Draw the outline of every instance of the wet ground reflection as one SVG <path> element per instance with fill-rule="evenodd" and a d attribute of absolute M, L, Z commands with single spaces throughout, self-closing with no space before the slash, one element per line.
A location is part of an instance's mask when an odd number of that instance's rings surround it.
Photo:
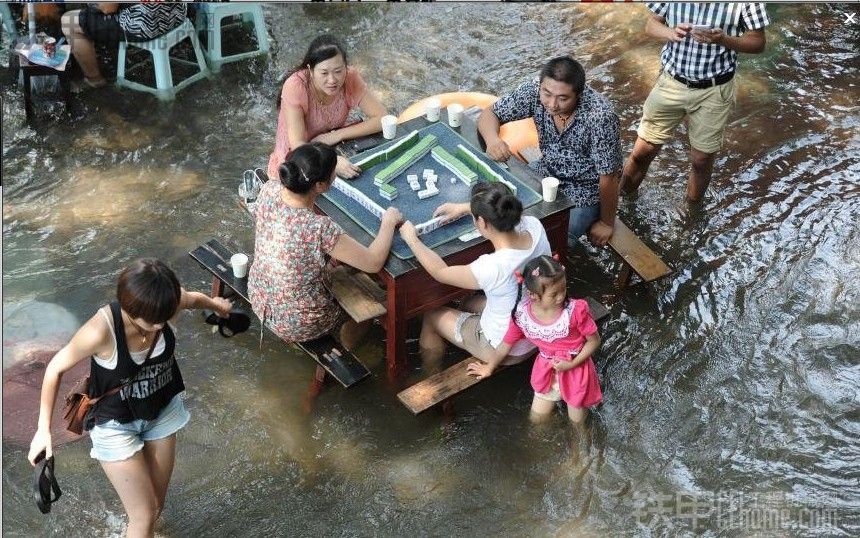
<path fill-rule="evenodd" d="M 855 226 L 860 211 L 857 29 L 840 24 L 850 7 L 779 5 L 768 7 L 773 21 L 764 55 L 742 58 L 739 101 L 711 189 L 701 210 L 690 212 L 682 202 L 688 148 L 682 134 L 663 149 L 638 197 L 620 204 L 627 224 L 657 248 L 676 273 L 653 287 L 615 297 L 611 281 L 620 264 L 608 253 L 583 246 L 572 253 L 571 289 L 612 303 L 597 364 L 606 397 L 583 436 L 567 426 L 561 416 L 541 428 L 529 425 L 528 367 L 512 368 L 456 399 L 456 416 L 410 416 L 383 379 L 381 329 L 377 328 L 358 353 L 375 377 L 348 391 L 329 386 L 311 405 L 306 397 L 313 371 L 311 362 L 267 336 L 260 349 L 254 336 L 223 341 L 191 315 L 183 319 L 178 335 L 192 421 L 182 434 L 162 535 L 483 535 L 674 535 L 704 531 L 746 535 L 758 530 L 726 520 L 757 498 L 792 514 L 782 535 L 852 536 L 860 532 L 860 489 L 857 485 L 858 387 L 860 237 Z M 117 269 L 140 255 L 157 255 L 174 266 L 186 287 L 208 289 L 206 277 L 185 252 L 215 235 L 248 249 L 254 244 L 250 220 L 234 204 L 235 187 L 245 168 L 266 163 L 273 141 L 276 82 L 320 30 L 342 34 L 355 62 L 391 110 L 399 111 L 421 96 L 460 89 L 500 93 L 511 89 L 550 55 L 569 51 L 585 63 L 593 86 L 609 95 L 621 117 L 626 152 L 658 67 L 658 47 L 640 35 L 645 6 L 482 4 L 427 5 L 266 5 L 273 57 L 227 66 L 218 78 L 185 89 L 171 105 L 111 89 L 79 99 L 73 120 L 51 117 L 62 108 L 46 101 L 40 122 L 24 124 L 20 90 L 3 80 L 3 232 L 4 370 L 7 347 L 41 338 L 4 318 L 14 305 L 35 305 L 47 324 L 60 322 L 65 311 L 82 321 L 111 296 Z M 4 535 L 121 534 L 124 514 L 106 479 L 89 458 L 89 441 L 66 444 L 57 456 L 64 498 L 46 518 L 32 504 L 23 446 L 3 439 Z M 657 500 L 681 492 L 728 497 L 728 504 L 699 520 L 654 513 Z M 835 527 L 812 526 L 799 511 L 822 504 L 838 512 Z M 424 375 L 416 352 L 409 363 L 415 379 Z"/>

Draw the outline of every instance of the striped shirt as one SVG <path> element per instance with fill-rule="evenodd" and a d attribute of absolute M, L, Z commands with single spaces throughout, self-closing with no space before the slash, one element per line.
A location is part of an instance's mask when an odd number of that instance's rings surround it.
<path fill-rule="evenodd" d="M 126 41 L 149 41 L 166 34 L 183 23 L 187 13 L 187 5 L 182 2 L 146 2 L 127 5 L 123 5 L 119 13 L 119 23 L 126 36 Z"/>
<path fill-rule="evenodd" d="M 664 19 L 667 26 L 673 28 L 682 23 L 722 29 L 727 36 L 738 37 L 748 30 L 759 30 L 770 24 L 763 2 L 728 3 L 724 2 L 693 3 L 689 2 L 650 2 L 646 5 L 654 14 Z M 662 49 L 661 58 L 663 69 L 672 75 L 678 75 L 692 81 L 706 80 L 735 71 L 738 53 L 719 44 L 699 43 L 690 34 L 680 42 L 667 42 Z"/>

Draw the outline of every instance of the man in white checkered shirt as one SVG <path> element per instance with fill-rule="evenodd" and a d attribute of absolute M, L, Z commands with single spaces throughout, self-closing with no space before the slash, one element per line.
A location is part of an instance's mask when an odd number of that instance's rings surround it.
<path fill-rule="evenodd" d="M 736 100 L 735 72 L 738 52 L 757 54 L 763 52 L 766 42 L 763 28 L 770 23 L 763 2 L 732 3 L 720 2 L 698 3 L 651 2 L 646 4 L 652 13 L 645 27 L 646 34 L 666 42 L 661 53 L 662 70 L 656 84 L 645 102 L 635 145 L 623 169 L 621 187 L 628 192 L 635 192 L 644 178 L 652 161 L 666 142 L 670 141 L 677 125 L 687 116 L 692 161 L 687 187 L 687 199 L 692 202 L 700 202 L 709 184 L 716 155 L 722 145 L 725 125 Z"/>

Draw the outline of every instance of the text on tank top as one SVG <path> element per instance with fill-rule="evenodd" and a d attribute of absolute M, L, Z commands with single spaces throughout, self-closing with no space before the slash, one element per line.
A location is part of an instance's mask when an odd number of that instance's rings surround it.
<path fill-rule="evenodd" d="M 121 384 L 123 388 L 118 392 L 100 400 L 90 414 L 87 421 L 87 428 L 113 420 L 123 423 L 137 419 L 152 420 L 157 417 L 162 409 L 178 394 L 184 390 L 184 384 L 174 355 L 175 345 L 175 335 L 169 324 L 165 324 L 161 335 L 164 341 L 161 352 L 156 355 L 155 351 L 144 363 L 138 365 L 131 357 L 125 335 L 125 327 L 118 302 L 110 303 L 113 325 L 113 332 L 116 349 L 116 363 L 114 369 L 104 368 L 94 355 L 91 360 L 90 387 L 90 397 L 96 397 Z"/>

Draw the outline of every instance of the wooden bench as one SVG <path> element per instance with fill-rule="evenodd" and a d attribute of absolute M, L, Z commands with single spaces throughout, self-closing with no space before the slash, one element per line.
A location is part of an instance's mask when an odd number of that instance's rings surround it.
<path fill-rule="evenodd" d="M 440 372 L 421 381 L 400 392 L 397 396 L 404 405 L 416 415 L 483 381 L 467 373 L 468 364 L 479 360 L 473 357 L 469 357 Z M 607 308 L 589 296 L 587 300 L 593 318 L 598 322 L 606 318 L 609 313 Z M 503 369 L 505 365 L 500 365 L 495 371 Z"/>
<path fill-rule="evenodd" d="M 619 275 L 617 282 L 620 288 L 625 288 L 629 283 L 634 272 L 644 284 L 669 275 L 672 270 L 618 218 L 616 218 L 613 234 L 608 243 L 614 252 L 619 255 L 624 263 L 624 267 Z M 520 157 L 529 163 L 542 157 L 539 147 L 527 147 L 520 151 Z"/>
<path fill-rule="evenodd" d="M 335 298 L 354 321 L 361 322 L 383 316 L 388 312 L 384 304 L 386 300 L 386 292 L 367 274 L 345 265 L 338 265 L 331 273 L 330 289 Z"/>
<path fill-rule="evenodd" d="M 671 269 L 620 220 L 616 218 L 613 233 L 608 244 L 619 257 L 625 262 L 617 281 L 620 288 L 624 289 L 629 283 L 634 271 L 644 284 L 671 274 Z"/>
<path fill-rule="evenodd" d="M 331 375 L 345 387 L 350 387 L 371 374 L 369 370 L 350 352 L 344 348 L 329 334 L 313 340 L 293 343 L 318 362 L 317 379 L 322 380 L 326 374 Z M 216 239 L 211 239 L 188 254 L 212 275 L 212 296 L 227 296 L 234 295 L 250 305 L 247 290 L 247 278 L 237 279 L 233 276 L 229 260 L 233 253 Z M 352 310 L 366 311 L 372 307 L 367 304 L 351 305 Z M 341 281 L 348 282 L 348 276 L 342 276 Z M 363 286 L 367 284 L 363 280 L 359 279 Z M 341 272 L 346 273 L 345 267 Z"/>

